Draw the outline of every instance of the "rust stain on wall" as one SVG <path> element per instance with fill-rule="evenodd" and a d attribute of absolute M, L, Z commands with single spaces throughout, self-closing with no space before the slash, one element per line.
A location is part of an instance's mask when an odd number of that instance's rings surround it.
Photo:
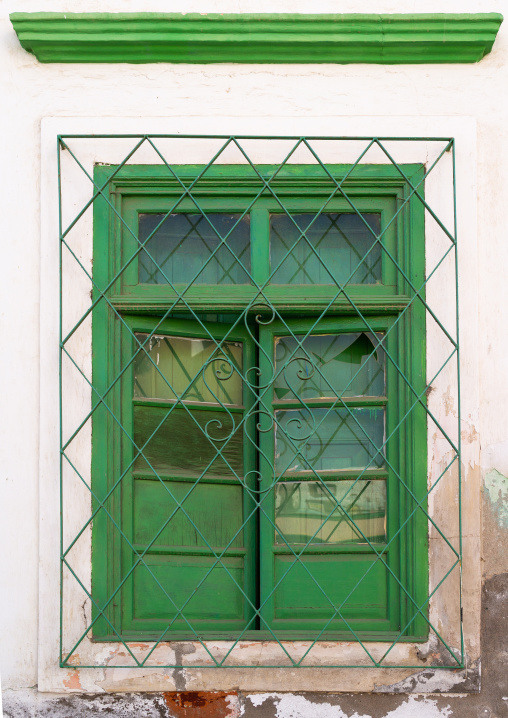
<path fill-rule="evenodd" d="M 165 692 L 163 695 L 165 702 L 172 715 L 176 718 L 194 718 L 198 716 L 201 718 L 231 718 L 231 705 L 229 699 L 231 697 L 237 698 L 238 693 L 222 692 L 193 692 Z"/>

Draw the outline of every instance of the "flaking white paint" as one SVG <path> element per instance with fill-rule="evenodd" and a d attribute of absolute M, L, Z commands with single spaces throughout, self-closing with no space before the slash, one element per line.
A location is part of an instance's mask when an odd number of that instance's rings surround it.
<path fill-rule="evenodd" d="M 423 699 L 418 699 L 411 695 L 409 699 L 392 711 L 388 712 L 384 718 L 447 718 L 452 712 L 449 706 L 439 709 L 435 700 L 427 698 Z"/>
<path fill-rule="evenodd" d="M 496 470 L 486 471 L 485 480 L 485 490 L 494 509 L 498 520 L 499 526 L 508 530 L 508 478 Z"/>
<path fill-rule="evenodd" d="M 313 702 L 302 696 L 298 695 L 294 695 L 267 693 L 269 694 L 258 694 L 247 696 L 253 706 L 258 707 L 268 700 L 273 699 L 276 711 L 276 718 L 369 718 L 367 715 L 360 716 L 356 713 L 350 716 L 343 712 L 339 706 L 333 706 L 328 703 L 319 703 Z"/>
<path fill-rule="evenodd" d="M 276 711 L 276 718 L 370 718 L 368 714 L 346 713 L 339 706 L 324 702 L 318 702 L 312 701 L 301 695 L 295 695 L 272 693 L 248 695 L 248 697 L 253 706 L 259 707 L 267 700 L 273 700 Z M 438 708 L 436 700 L 426 698 L 421 700 L 411 696 L 393 711 L 391 711 L 378 718 L 447 718 L 451 713 L 450 707 Z"/>

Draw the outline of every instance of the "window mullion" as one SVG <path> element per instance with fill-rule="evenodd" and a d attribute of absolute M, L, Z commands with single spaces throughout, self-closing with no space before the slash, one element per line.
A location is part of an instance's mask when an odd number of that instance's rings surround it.
<path fill-rule="evenodd" d="M 270 272 L 269 233 L 269 214 L 268 210 L 254 207 L 251 211 L 251 272 L 253 280 L 260 286 L 264 285 L 268 279 Z"/>

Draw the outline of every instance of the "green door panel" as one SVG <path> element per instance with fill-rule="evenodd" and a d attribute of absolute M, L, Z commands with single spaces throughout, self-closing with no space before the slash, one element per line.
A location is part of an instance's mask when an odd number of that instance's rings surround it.
<path fill-rule="evenodd" d="M 218 549 L 230 546 L 240 548 L 243 544 L 243 486 L 213 483 L 198 484 L 187 497 L 191 484 L 173 481 L 143 480 L 136 479 L 134 483 L 133 520 L 133 534 L 135 545 L 148 545 L 156 535 L 157 537 L 152 546 L 160 550 L 164 547 L 179 547 L 208 546 Z M 177 502 L 182 502 L 186 509 L 186 513 L 179 509 Z"/>
<path fill-rule="evenodd" d="M 127 317 L 131 333 L 122 336 L 123 355 L 132 359 L 122 379 L 123 421 L 131 440 L 124 440 L 121 467 L 128 470 L 122 485 L 122 527 L 132 546 L 123 542 L 120 579 L 136 566 L 122 589 L 122 629 L 125 634 L 150 631 L 159 635 L 196 637 L 193 629 L 210 632 L 238 630 L 251 625 L 255 601 L 257 546 L 253 499 L 247 488 L 253 483 L 254 448 L 244 437 L 253 433 L 253 419 L 249 415 L 253 395 L 245 388 L 242 378 L 253 362 L 253 343 L 247 330 L 207 321 L 206 328 L 193 320 L 171 319 L 158 323 L 155 318 Z M 181 608 L 185 619 L 176 615 Z M 136 554 L 143 558 L 136 564 Z"/>
<path fill-rule="evenodd" d="M 190 630 L 185 620 L 177 616 L 179 609 L 185 607 L 183 611 L 185 617 L 196 630 L 217 630 L 216 622 L 221 622 L 221 629 L 228 630 L 242 626 L 244 618 L 244 600 L 241 588 L 243 584 L 243 559 L 239 557 L 224 557 L 219 566 L 214 566 L 215 558 L 204 556 L 150 556 L 145 560 L 146 566 L 137 567 L 133 574 L 133 596 L 132 619 L 134 631 L 139 620 L 151 619 L 152 625 L 166 628 L 163 622 L 173 622 L 170 630 Z"/>
<path fill-rule="evenodd" d="M 342 318 L 316 320 L 305 318 L 271 322 L 260 329 L 261 369 L 275 376 L 271 389 L 265 392 L 264 404 L 274 417 L 274 434 L 263 434 L 260 439 L 263 473 L 262 486 L 265 490 L 260 518 L 260 584 L 263 621 L 270 626 L 303 631 L 316 629 L 316 621 L 331 620 L 327 630 L 342 631 L 341 618 L 333 610 L 345 600 L 343 617 L 364 622 L 363 630 L 398 630 L 401 618 L 398 591 L 387 588 L 401 576 L 405 550 L 394 538 L 389 552 L 383 549 L 393 538 L 392 532 L 399 513 L 398 444 L 396 437 L 385 443 L 392 426 L 397 424 L 397 376 L 385 356 L 398 357 L 397 327 L 393 328 L 393 318 L 370 317 L 368 328 L 362 319 Z"/>
<path fill-rule="evenodd" d="M 274 582 L 276 586 L 274 601 L 274 626 L 278 619 L 291 619 L 301 625 L 315 626 L 318 620 L 323 624 L 328 620 L 340 620 L 335 610 L 340 608 L 341 615 L 349 619 L 388 619 L 388 585 L 386 565 L 382 560 L 375 561 L 372 556 L 361 554 L 357 556 L 353 555 L 334 556 L 312 555 L 302 557 L 298 562 L 291 556 L 277 556 L 275 560 Z M 330 624 L 330 630 L 336 627 Z"/>

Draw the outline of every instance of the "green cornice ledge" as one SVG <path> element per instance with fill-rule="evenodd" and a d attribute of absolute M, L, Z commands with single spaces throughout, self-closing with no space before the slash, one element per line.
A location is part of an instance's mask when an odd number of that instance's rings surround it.
<path fill-rule="evenodd" d="M 123 13 L 43 13 L 12 13 L 10 18 L 23 48 L 35 55 L 40 62 L 85 63 L 332 63 L 420 64 L 425 63 L 476 63 L 490 52 L 503 18 L 498 13 L 478 14 L 209 14 Z"/>

